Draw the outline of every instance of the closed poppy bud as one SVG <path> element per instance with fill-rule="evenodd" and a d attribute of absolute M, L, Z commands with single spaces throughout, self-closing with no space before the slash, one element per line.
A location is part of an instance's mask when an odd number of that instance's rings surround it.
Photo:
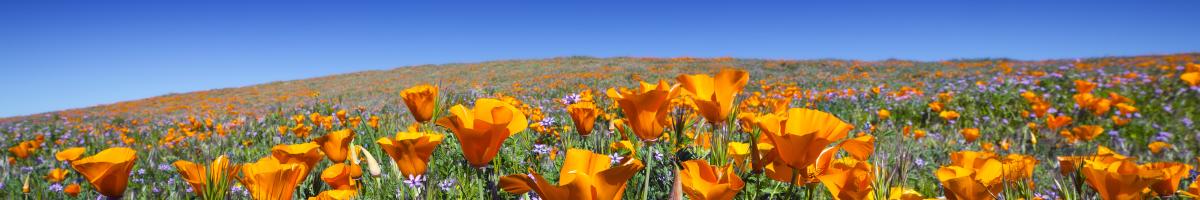
<path fill-rule="evenodd" d="M 367 163 L 368 169 L 369 174 L 374 177 L 377 177 L 381 175 L 381 167 L 375 157 L 370 152 L 365 149 L 365 147 L 360 146 L 356 147 L 359 148 L 363 154 Z"/>
<path fill-rule="evenodd" d="M 419 85 L 404 90 L 400 93 L 401 97 L 416 121 L 423 123 L 432 119 L 436 104 L 438 91 L 437 87 L 429 85 Z"/>
<path fill-rule="evenodd" d="M 122 197 L 128 183 L 128 177 L 135 163 L 137 152 L 133 149 L 121 147 L 117 147 L 104 150 L 92 156 L 80 159 L 71 163 L 72 168 L 79 172 L 95 187 L 98 192 L 107 197 L 114 198 Z"/>
<path fill-rule="evenodd" d="M 593 129 L 595 120 L 603 111 L 599 109 L 591 102 L 581 102 L 572 104 L 567 107 L 567 111 L 573 122 L 578 133 L 583 136 L 589 135 Z"/>
<path fill-rule="evenodd" d="M 334 131 L 313 141 L 320 145 L 320 150 L 325 153 L 330 160 L 336 163 L 341 163 L 345 161 L 349 155 L 350 147 L 350 143 L 354 138 L 355 135 L 353 131 L 349 129 L 342 129 L 344 130 Z"/>
<path fill-rule="evenodd" d="M 676 78 L 680 83 L 683 90 L 687 95 L 693 97 L 696 106 L 701 115 L 709 122 L 715 124 L 725 122 L 732 111 L 734 107 L 733 101 L 737 94 L 741 92 L 749 80 L 749 73 L 740 70 L 724 69 L 719 72 L 715 77 L 711 77 L 706 74 L 686 75 L 681 75 Z"/>

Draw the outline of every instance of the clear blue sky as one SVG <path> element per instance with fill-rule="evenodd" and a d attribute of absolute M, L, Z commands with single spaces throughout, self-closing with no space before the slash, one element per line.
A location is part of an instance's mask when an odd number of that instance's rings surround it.
<path fill-rule="evenodd" d="M 373 69 L 387 69 L 407 65 L 580 55 L 597 56 L 724 56 L 766 58 L 821 58 L 874 59 L 897 58 L 927 60 L 985 57 L 1006 57 L 1022 59 L 1063 58 L 1200 51 L 1200 1 L 1073 1 L 1048 3 L 1041 1 L 842 1 L 794 2 L 733 1 L 741 4 L 695 1 L 645 3 L 641 1 L 590 1 L 610 4 L 519 1 L 495 3 L 457 1 L 453 4 L 415 3 L 363 3 L 332 4 L 309 1 L 276 1 L 272 2 L 160 1 L 130 2 L 104 1 L 63 2 L 42 0 L 18 1 L 0 1 L 0 117 L 30 114 L 144 98 L 163 94 L 248 85 Z"/>

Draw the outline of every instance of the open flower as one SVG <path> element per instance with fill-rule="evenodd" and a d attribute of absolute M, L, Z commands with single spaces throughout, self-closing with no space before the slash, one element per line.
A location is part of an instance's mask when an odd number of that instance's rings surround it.
<path fill-rule="evenodd" d="M 660 81 L 657 85 L 641 82 L 640 88 L 635 91 L 609 89 L 607 93 L 609 97 L 615 100 L 625 115 L 628 124 L 639 138 L 644 141 L 656 141 L 662 134 L 665 126 L 670 123 L 669 115 L 670 101 L 678 92 L 677 86 L 668 85 L 666 81 Z"/>
<path fill-rule="evenodd" d="M 972 151 L 961 151 L 950 154 L 951 164 L 937 169 L 936 175 L 945 189 L 945 194 L 948 199 L 988 199 L 1001 191 L 1005 168 L 1004 163 L 997 159 L 995 154 L 990 152 Z M 1015 169 L 1015 165 L 1009 167 Z"/>
<path fill-rule="evenodd" d="M 711 77 L 706 74 L 685 75 L 681 75 L 676 78 L 681 84 L 681 87 L 686 95 L 693 97 L 695 103 L 701 115 L 711 123 L 716 124 L 725 122 L 734 107 L 733 101 L 736 95 L 741 92 L 749 80 L 749 73 L 741 70 L 723 69 L 715 77 Z"/>
<path fill-rule="evenodd" d="M 401 91 L 400 95 L 415 120 L 422 123 L 427 122 L 432 119 L 435 109 L 437 98 L 438 88 L 430 85 L 419 85 Z"/>
<path fill-rule="evenodd" d="M 464 156 L 473 167 L 485 167 L 496 156 L 502 144 L 509 136 L 525 130 L 529 124 L 524 114 L 510 104 L 500 100 L 483 98 L 476 100 L 474 109 L 469 110 L 461 105 L 455 105 L 450 110 L 451 115 L 438 120 L 436 124 L 449 128 L 460 142 Z"/>
<path fill-rule="evenodd" d="M 72 168 L 79 172 L 89 181 L 98 192 L 107 197 L 114 198 L 122 197 L 128 183 L 128 177 L 135 163 L 137 152 L 133 149 L 121 147 L 116 147 L 104 150 L 92 156 L 80 159 L 71 163 Z"/>
<path fill-rule="evenodd" d="M 1164 176 L 1162 181 L 1159 181 L 1151 185 L 1150 189 L 1159 196 L 1170 196 L 1176 194 L 1176 190 L 1180 184 L 1181 180 L 1187 177 L 1192 169 L 1192 166 L 1186 164 L 1173 162 L 1161 162 L 1157 163 L 1152 163 L 1141 165 L 1140 168 L 1147 170 L 1160 170 Z"/>
<path fill-rule="evenodd" d="M 691 199 L 699 199 L 703 200 L 718 199 L 733 199 L 738 192 L 746 185 L 730 166 L 722 167 L 712 166 L 704 160 L 690 160 L 682 163 L 683 168 L 678 171 L 684 193 Z"/>
<path fill-rule="evenodd" d="M 323 191 L 315 197 L 310 197 L 309 200 L 347 200 L 354 199 L 357 195 L 357 190 L 351 189 L 335 189 L 333 190 L 329 190 Z"/>
<path fill-rule="evenodd" d="M 270 199 L 291 199 L 297 185 L 303 181 L 306 175 L 307 170 L 304 165 L 297 163 L 282 163 L 274 157 L 264 157 L 253 163 L 245 164 L 241 166 L 242 176 L 238 178 L 240 182 L 249 191 L 250 195 L 253 199 L 265 200 Z"/>
<path fill-rule="evenodd" d="M 1103 162 L 1092 160 L 1087 160 L 1081 170 L 1082 174 L 1086 179 L 1086 183 L 1098 192 L 1101 199 L 1107 200 L 1130 199 L 1140 199 L 1143 191 L 1153 184 L 1166 179 L 1162 170 L 1142 168 L 1136 165 L 1133 161 L 1125 160 L 1120 160 L 1112 162 Z"/>
<path fill-rule="evenodd" d="M 1051 116 L 1047 117 L 1046 122 L 1046 126 L 1051 130 L 1057 130 L 1068 125 L 1072 122 L 1073 119 L 1071 117 L 1059 114 L 1061 115 L 1057 116 Z"/>
<path fill-rule="evenodd" d="M 575 126 L 576 130 L 580 135 L 585 136 L 589 135 L 593 129 L 596 118 L 604 112 L 601 109 L 597 108 L 593 102 L 579 102 L 570 105 L 567 107 L 567 111 L 571 118 Z"/>
<path fill-rule="evenodd" d="M 349 190 L 356 189 L 357 187 L 356 179 L 362 175 L 362 170 L 360 166 L 351 164 L 341 163 L 337 163 L 326 168 L 320 175 L 321 180 L 335 189 L 344 190 Z"/>
<path fill-rule="evenodd" d="M 238 171 L 238 167 L 230 164 L 226 156 L 222 155 L 213 160 L 208 166 L 206 166 L 188 161 L 182 160 L 174 162 L 173 164 L 182 176 L 192 188 L 196 195 L 204 199 L 209 199 L 209 197 L 219 197 L 223 198 L 231 183 L 236 177 Z"/>
<path fill-rule="evenodd" d="M 401 176 L 407 177 L 409 175 L 421 175 L 425 174 L 430 157 L 435 149 L 443 140 L 444 136 L 439 134 L 428 134 L 421 132 L 400 132 L 393 138 L 386 137 L 378 139 L 377 142 L 380 146 L 392 159 L 401 172 Z"/>
<path fill-rule="evenodd" d="M 63 192 L 69 196 L 73 197 L 77 197 L 78 195 L 81 191 L 81 186 L 77 183 L 73 183 L 71 184 L 66 186 L 63 190 Z"/>
<path fill-rule="evenodd" d="M 59 168 L 55 168 L 48 173 L 45 178 L 49 181 L 52 182 L 59 182 L 65 179 L 69 172 L 68 170 Z"/>
<path fill-rule="evenodd" d="M 966 141 L 968 143 L 976 141 L 981 135 L 980 132 L 981 131 L 977 128 L 966 128 L 959 131 L 960 133 Z"/>
<path fill-rule="evenodd" d="M 1096 125 L 1081 125 L 1071 129 L 1070 131 L 1061 131 L 1060 135 L 1067 139 L 1067 141 L 1072 142 L 1072 143 L 1080 140 L 1086 141 L 1090 141 L 1104 132 L 1104 128 Z"/>
<path fill-rule="evenodd" d="M 55 159 L 59 161 L 73 161 L 77 160 L 86 152 L 86 148 L 80 147 L 73 147 L 75 148 L 70 148 L 62 150 L 55 154 Z"/>
<path fill-rule="evenodd" d="M 824 112 L 800 108 L 793 108 L 788 110 L 788 116 L 780 116 L 773 114 L 768 114 L 758 120 L 758 127 L 767 137 L 774 148 L 771 153 L 778 153 L 777 159 L 791 169 L 798 169 L 802 172 L 798 174 L 806 179 L 815 178 L 815 175 L 804 170 L 817 162 L 822 153 L 826 151 L 828 146 L 836 141 L 846 137 L 853 126 L 844 122 L 835 116 Z M 775 166 L 776 169 L 784 169 L 779 166 Z"/>
<path fill-rule="evenodd" d="M 341 163 L 345 161 L 350 152 L 350 143 L 355 137 L 353 130 L 347 129 L 332 132 L 314 140 L 315 143 L 320 145 L 320 150 L 325 153 L 328 158 L 335 163 Z"/>
<path fill-rule="evenodd" d="M 873 191 L 872 183 L 875 179 L 872 166 L 867 162 L 859 160 L 855 158 L 849 157 L 840 159 L 832 163 L 829 167 L 822 171 L 818 178 L 829 190 L 832 196 L 836 199 L 866 199 L 868 195 Z"/>
<path fill-rule="evenodd" d="M 569 199 L 576 200 L 590 200 L 595 199 L 612 200 L 621 198 L 627 183 L 630 178 L 644 167 L 640 160 L 633 159 L 612 168 L 611 159 L 607 156 L 580 149 L 570 149 L 562 167 L 559 172 L 559 178 L 558 185 L 551 184 L 539 174 L 531 170 L 529 174 L 518 174 L 505 176 L 500 178 L 500 186 L 504 191 L 515 194 L 522 194 L 534 190 L 542 199 L 555 200 Z"/>
<path fill-rule="evenodd" d="M 1148 148 L 1150 149 L 1153 154 L 1158 154 L 1162 152 L 1162 151 L 1166 149 L 1171 148 L 1171 145 L 1167 143 L 1160 141 L 1156 141 L 1149 144 L 1148 143 Z"/>
<path fill-rule="evenodd" d="M 943 111 L 939 113 L 939 115 L 940 117 L 948 121 L 955 120 L 960 117 L 959 113 L 955 111 Z"/>
<path fill-rule="evenodd" d="M 309 143 L 287 145 L 280 145 L 274 146 L 271 150 L 272 157 L 274 157 L 278 162 L 290 164 L 299 164 L 304 166 L 302 174 L 308 174 L 308 171 L 314 168 L 318 162 L 322 160 L 323 156 L 319 150 L 320 145 L 311 142 Z"/>

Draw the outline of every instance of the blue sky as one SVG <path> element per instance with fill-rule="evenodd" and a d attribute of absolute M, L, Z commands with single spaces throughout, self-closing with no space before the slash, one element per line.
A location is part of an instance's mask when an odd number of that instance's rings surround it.
<path fill-rule="evenodd" d="M 0 117 L 22 115 L 131 100 L 169 93 L 242 86 L 268 82 L 409 65 L 582 55 L 605 57 L 618 56 L 721 56 L 800 59 L 811 58 L 881 59 L 892 58 L 935 60 L 955 58 L 1001 57 L 1034 59 L 1189 52 L 1200 51 L 1199 1 L 835 1 L 724 1 L 591 1 L 584 3 L 557 1 L 509 1 L 504 3 L 453 1 L 324 3 L 315 1 L 102 1 L 36 1 L 0 1 L 0 99 Z"/>

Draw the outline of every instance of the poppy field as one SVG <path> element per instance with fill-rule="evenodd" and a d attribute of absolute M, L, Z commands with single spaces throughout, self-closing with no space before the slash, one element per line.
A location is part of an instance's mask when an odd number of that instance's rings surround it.
<path fill-rule="evenodd" d="M 1194 199 L 1200 196 L 1200 129 L 1193 122 L 1200 120 L 1200 53 L 1027 61 L 1000 59 L 969 59 L 938 61 L 773 60 L 725 58 L 564 57 L 547 59 L 415 66 L 179 94 L 27 116 L 0 119 L 0 144 L 6 149 L 0 167 L 0 198 L 7 199 L 905 199 Z"/>

